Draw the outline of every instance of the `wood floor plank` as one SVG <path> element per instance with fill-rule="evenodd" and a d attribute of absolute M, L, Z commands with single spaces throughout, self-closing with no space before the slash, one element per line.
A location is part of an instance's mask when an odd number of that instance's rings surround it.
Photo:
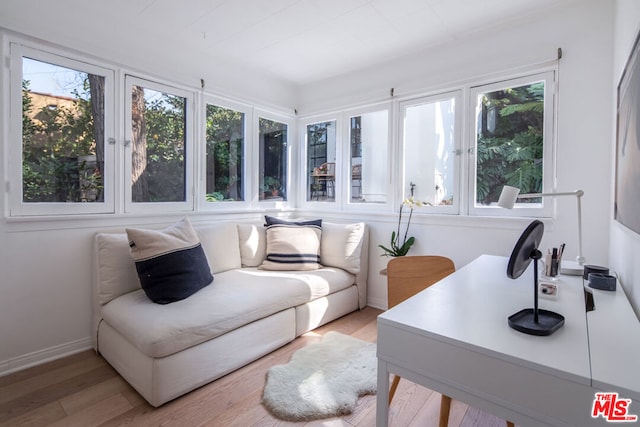
<path fill-rule="evenodd" d="M 17 417 L 12 418 L 0 423 L 0 427 L 33 427 L 46 426 L 63 419 L 68 416 L 58 401 L 54 401 L 38 407 Z"/>
<path fill-rule="evenodd" d="M 262 396 L 262 389 L 259 389 L 234 404 L 232 408 L 214 416 L 200 425 L 205 426 L 251 426 L 266 418 L 270 417 L 270 415 L 265 407 L 261 404 Z"/>
<path fill-rule="evenodd" d="M 30 378 L 37 377 L 43 374 L 62 368 L 89 358 L 95 358 L 95 352 L 92 350 L 86 350 L 65 357 L 26 369 L 17 372 L 6 376 L 0 377 L 0 390 L 7 386 L 15 383 L 24 381 Z"/>
<path fill-rule="evenodd" d="M 454 399 L 452 399 L 450 410 L 449 419 L 450 424 L 459 426 L 462 422 L 464 418 L 469 407 L 468 405 Z"/>
<path fill-rule="evenodd" d="M 20 381 L 15 381 L 7 380 L 7 385 L 0 387 L 0 404 L 8 402 L 26 394 L 30 394 L 39 389 L 44 389 L 73 377 L 77 377 L 81 374 L 89 372 L 97 368 L 109 366 L 103 359 L 98 357 L 84 357 L 67 365 L 63 365 L 53 369 L 47 370 L 35 375 L 25 375 L 25 378 Z M 36 367 L 31 369 L 39 371 Z"/>
<path fill-rule="evenodd" d="M 409 425 L 411 421 L 417 415 L 419 411 L 426 403 L 433 393 L 431 390 L 427 389 L 405 379 L 401 379 L 397 390 L 389 408 L 390 425 L 394 425 L 401 422 L 405 425 Z"/>
<path fill-rule="evenodd" d="M 439 423 L 440 408 L 441 402 L 441 394 L 434 392 L 430 392 L 426 401 L 419 409 L 409 425 L 412 427 L 438 427 Z M 450 420 L 450 425 L 453 425 Z"/>
<path fill-rule="evenodd" d="M 0 422 L 3 422 L 31 411 L 39 407 L 50 403 L 59 399 L 87 388 L 93 385 L 114 377 L 115 371 L 108 365 L 102 363 L 102 365 L 90 371 L 81 373 L 73 377 L 67 378 L 57 383 L 51 384 L 45 387 L 37 387 L 32 393 L 22 393 L 16 398 L 7 402 L 0 404 Z"/>
<path fill-rule="evenodd" d="M 472 427 L 480 425 L 484 427 L 506 427 L 506 421 L 495 416 L 485 412 L 473 407 L 469 407 L 461 424 L 460 423 L 460 427 Z"/>
<path fill-rule="evenodd" d="M 49 427 L 86 427 L 97 426 L 110 419 L 114 416 L 125 412 L 133 408 L 128 400 L 121 394 L 117 394 L 89 406 L 50 425 Z"/>
<path fill-rule="evenodd" d="M 80 411 L 85 408 L 106 399 L 118 394 L 124 395 L 122 393 L 129 391 L 130 387 L 119 375 L 113 377 L 70 395 L 60 398 L 59 403 L 64 409 L 66 413 L 70 415 Z"/>

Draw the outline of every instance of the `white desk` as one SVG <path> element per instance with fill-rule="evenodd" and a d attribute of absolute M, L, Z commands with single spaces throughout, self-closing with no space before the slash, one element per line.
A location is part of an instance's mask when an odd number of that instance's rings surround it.
<path fill-rule="evenodd" d="M 610 425 L 601 417 L 594 419 L 591 414 L 595 391 L 618 392 L 621 398 L 633 399 L 629 413 L 640 416 L 640 324 L 619 285 L 616 292 L 593 290 L 596 310 L 586 314 L 582 278 L 573 276 L 560 276 L 558 300 L 539 299 L 540 307 L 562 314 L 566 323 L 551 336 L 533 336 L 516 331 L 508 326 L 507 317 L 521 309 L 533 307 L 533 265 L 517 281 L 506 277 L 507 258 L 484 255 L 431 287 L 380 315 L 378 319 L 378 371 L 377 426 L 388 425 L 388 405 L 389 374 L 392 373 L 524 426 L 571 426 Z"/>

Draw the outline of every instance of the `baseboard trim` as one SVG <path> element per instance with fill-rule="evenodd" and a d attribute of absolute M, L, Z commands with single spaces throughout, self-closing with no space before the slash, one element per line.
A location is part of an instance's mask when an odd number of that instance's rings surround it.
<path fill-rule="evenodd" d="M 22 370 L 64 357 L 92 348 L 91 338 L 84 338 L 79 340 L 40 350 L 3 361 L 0 361 L 0 377 Z"/>
<path fill-rule="evenodd" d="M 378 309 L 383 310 L 387 310 L 387 303 L 386 299 L 370 298 L 368 298 L 367 303 L 368 306 Z"/>

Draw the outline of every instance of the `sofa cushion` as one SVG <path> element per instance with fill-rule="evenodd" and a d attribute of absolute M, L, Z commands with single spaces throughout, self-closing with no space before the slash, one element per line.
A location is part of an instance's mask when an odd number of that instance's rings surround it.
<path fill-rule="evenodd" d="M 242 267 L 257 267 L 263 262 L 266 255 L 266 228 L 262 225 L 237 223 L 240 255 Z"/>
<path fill-rule="evenodd" d="M 181 300 L 190 296 L 212 282 L 213 278 L 204 252 L 198 236 L 191 226 L 189 220 L 185 217 L 172 226 L 162 230 L 149 230 L 130 228 L 126 229 L 132 256 L 134 260 L 142 288 L 148 297 L 154 302 L 160 304 L 166 304 Z"/>
<path fill-rule="evenodd" d="M 241 267 L 241 259 L 237 226 L 234 222 L 227 221 L 223 222 L 208 224 L 197 224 L 193 226 L 196 231 L 200 240 L 208 261 L 212 273 L 215 274 L 225 271 Z"/>
<path fill-rule="evenodd" d="M 95 297 L 100 305 L 106 304 L 113 299 L 126 293 L 140 289 L 140 284 L 134 262 L 132 260 L 130 252 L 128 239 L 126 233 L 98 233 L 95 237 L 96 274 L 95 281 Z"/>
<path fill-rule="evenodd" d="M 322 228 L 322 232 L 320 250 L 320 264 L 327 266 L 331 266 L 341 268 L 351 273 L 356 274 L 360 271 L 360 261 L 362 246 L 364 238 L 365 223 L 339 224 L 324 222 Z"/>
<path fill-rule="evenodd" d="M 320 226 L 312 225 L 306 226 L 274 224 L 266 227 L 266 257 L 260 268 L 268 270 L 311 270 L 319 268 L 320 252 L 321 230 Z"/>
<path fill-rule="evenodd" d="M 325 267 L 317 270 L 301 272 L 267 271 L 255 268 L 232 270 L 217 274 L 214 282 L 198 292 L 197 297 L 189 298 L 167 305 L 154 304 L 146 298 L 142 290 L 131 292 L 113 300 L 102 307 L 102 315 L 105 321 L 149 357 L 164 357 L 221 335 L 234 329 L 283 310 L 309 302 L 353 285 L 355 277 L 341 269 Z"/>

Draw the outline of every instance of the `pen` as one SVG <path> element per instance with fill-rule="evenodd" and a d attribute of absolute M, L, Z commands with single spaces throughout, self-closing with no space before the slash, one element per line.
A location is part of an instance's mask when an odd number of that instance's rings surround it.
<path fill-rule="evenodd" d="M 557 274 L 558 260 L 558 250 L 557 248 L 553 248 L 552 253 L 551 272 L 551 276 L 556 276 Z"/>

